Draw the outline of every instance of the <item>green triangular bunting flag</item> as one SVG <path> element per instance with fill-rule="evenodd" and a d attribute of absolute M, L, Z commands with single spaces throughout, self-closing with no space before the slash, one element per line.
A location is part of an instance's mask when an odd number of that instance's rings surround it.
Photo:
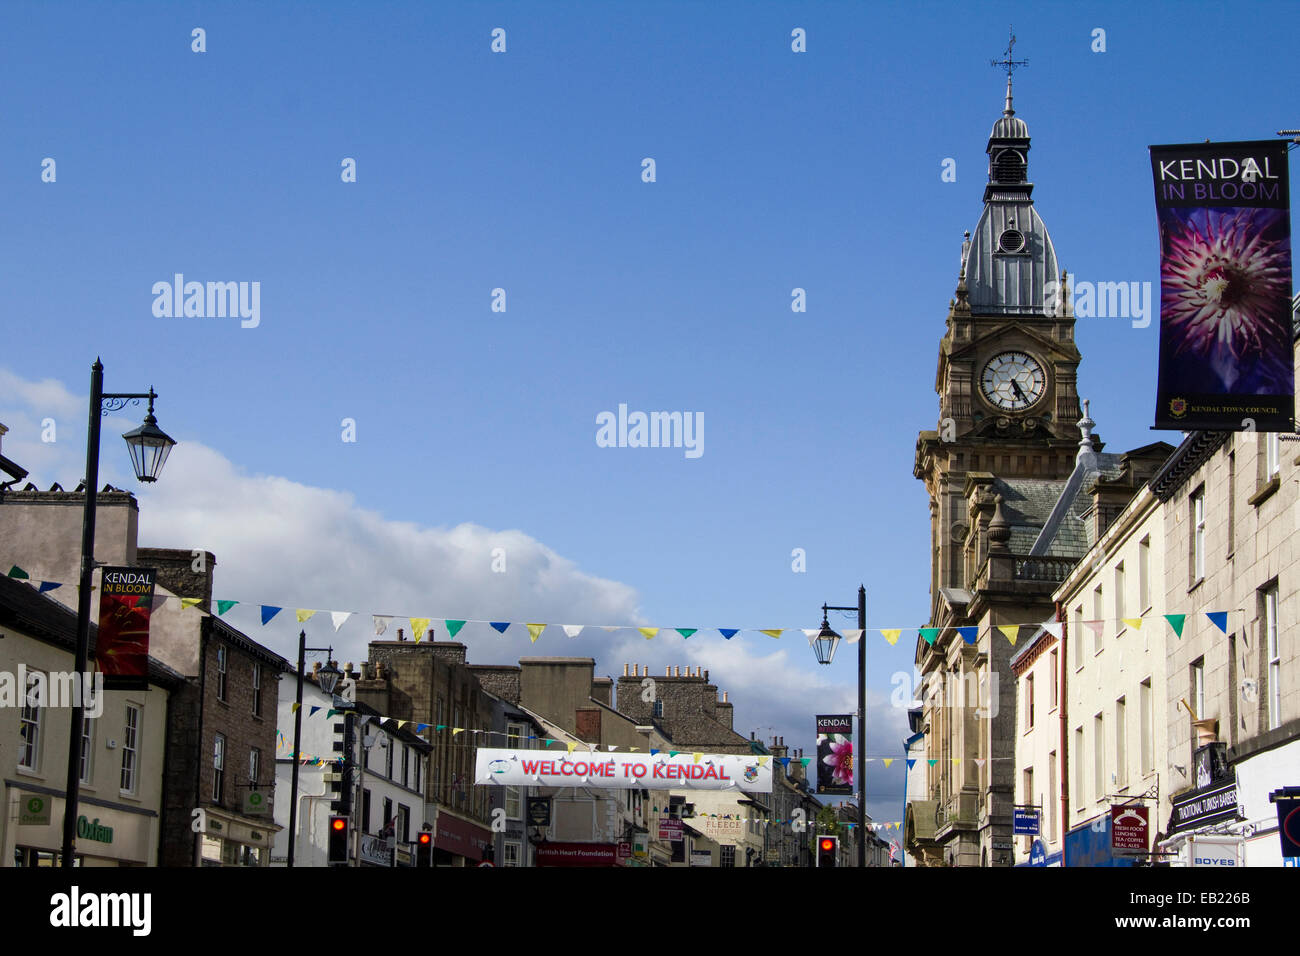
<path fill-rule="evenodd" d="M 16 565 L 13 565 L 7 576 L 12 578 L 23 579 L 28 579 L 31 577 L 25 571 Z"/>
<path fill-rule="evenodd" d="M 1177 637 L 1181 638 L 1185 623 L 1186 614 L 1165 614 L 1164 616 L 1174 631 Z"/>
<path fill-rule="evenodd" d="M 920 636 L 928 643 L 933 645 L 941 630 L 940 628 L 927 627 L 929 628 L 919 628 Z"/>
<path fill-rule="evenodd" d="M 449 636 L 454 638 L 465 624 L 465 620 L 444 620 Z"/>
<path fill-rule="evenodd" d="M 232 607 L 240 602 L 233 600 L 218 600 L 217 603 L 219 617 L 223 615 Z"/>

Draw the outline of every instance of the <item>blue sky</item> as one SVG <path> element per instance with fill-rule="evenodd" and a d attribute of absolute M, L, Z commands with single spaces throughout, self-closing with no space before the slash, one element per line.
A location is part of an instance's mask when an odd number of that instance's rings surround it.
<path fill-rule="evenodd" d="M 219 596 L 287 605 L 470 618 L 699 627 L 816 627 L 822 602 L 850 605 L 866 583 L 869 627 L 918 626 L 929 608 L 926 493 L 910 473 L 917 431 L 935 427 L 934 370 L 963 235 L 980 217 L 988 131 L 1002 109 L 1005 76 L 991 66 L 1016 28 L 1016 113 L 1030 125 L 1033 194 L 1065 267 L 1082 281 L 1157 281 L 1157 249 L 1148 144 L 1264 138 L 1300 123 L 1294 105 L 1297 8 L 1291 4 L 214 4 L 9 4 L 0 8 L 1 56 L 0 175 L 6 184 L 0 289 L 10 313 L 0 365 L 0 420 L 13 428 L 3 447 L 43 484 L 79 480 L 89 363 L 103 356 L 109 390 L 159 390 L 158 422 L 182 443 L 158 487 L 141 493 L 143 542 L 215 550 Z M 853 707 L 853 654 L 819 672 L 801 635 L 642 639 L 625 633 L 570 641 L 549 630 L 538 643 L 466 633 L 472 662 L 530 654 L 595 654 L 599 673 L 620 674 L 623 661 L 704 665 L 737 703 L 736 728 L 811 749 L 813 713 Z M 1079 320 L 1080 388 L 1111 451 L 1179 437 L 1151 432 L 1157 330 L 1112 318 Z M 180 271 L 190 280 L 261 282 L 260 325 L 242 329 L 237 318 L 155 318 L 151 287 Z M 622 405 L 703 414 L 704 450 L 597 447 L 596 415 Z M 901 754 L 903 711 L 889 706 L 890 674 L 911 669 L 914 634 L 891 649 L 877 634 L 868 645 L 870 754 Z M 868 772 L 869 809 L 878 820 L 900 819 L 902 767 Z M 296 627 L 231 620 L 286 654 Z M 105 438 L 105 477 L 134 488 L 115 438 Z M 519 546 L 521 571 L 493 574 L 489 550 Z M 356 618 L 335 639 L 360 660 L 368 628 Z M 39 441 L 43 417 L 59 422 L 57 447 Z M 356 159 L 357 183 L 340 182 L 343 158 Z M 807 53 L 791 52 L 793 28 L 807 30 Z M 205 28 L 207 52 L 191 52 L 192 28 Z M 791 312 L 793 288 L 806 289 L 807 312 Z M 57 161 L 57 182 L 41 182 L 43 158 Z M 495 27 L 506 29 L 506 53 L 490 52 Z M 657 182 L 641 181 L 643 158 L 655 159 Z M 357 442 L 341 441 L 343 418 L 355 419 Z M 506 312 L 491 311 L 493 288 L 506 290 Z M 943 160 L 956 160 L 957 182 L 941 181 Z M 793 549 L 805 549 L 807 572 L 792 571 Z"/>

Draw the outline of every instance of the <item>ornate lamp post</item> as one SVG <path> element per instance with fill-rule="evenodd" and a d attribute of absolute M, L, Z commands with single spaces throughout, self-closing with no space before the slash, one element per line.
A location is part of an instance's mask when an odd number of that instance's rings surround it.
<path fill-rule="evenodd" d="M 303 687 L 306 651 L 323 652 L 327 657 L 327 663 L 317 674 L 320 689 L 332 697 L 341 673 L 332 661 L 332 647 L 322 648 L 308 648 L 305 643 L 306 639 L 305 630 L 301 630 L 300 636 L 297 672 L 294 742 L 292 758 L 289 833 L 286 866 L 294 867 L 299 777 Z"/>
<path fill-rule="evenodd" d="M 152 389 L 147 393 L 104 393 L 103 388 L 103 366 L 98 356 L 92 368 L 89 408 L 83 525 L 77 618 L 77 641 L 75 657 L 75 674 L 85 674 L 88 662 L 92 579 L 94 567 L 94 550 L 101 418 L 110 412 L 121 410 L 129 403 L 138 404 L 141 399 L 148 399 L 148 411 L 143 425 L 125 434 L 136 478 L 144 483 L 156 480 L 175 442 L 158 428 L 152 406 L 157 394 Z M 67 868 L 74 866 L 77 811 L 79 795 L 82 729 L 84 722 L 84 704 L 79 694 L 78 703 L 72 708 L 65 800 L 61 866 Z"/>
<path fill-rule="evenodd" d="M 829 610 L 846 611 L 858 611 L 858 628 L 861 633 L 858 642 L 858 733 L 853 762 L 858 782 L 857 867 L 865 867 L 865 768 L 862 758 L 865 748 L 865 586 L 859 586 L 857 607 L 842 607 L 823 605 L 823 619 L 820 632 L 812 642 L 818 663 L 830 665 L 841 638 L 829 625 L 827 614 Z"/>

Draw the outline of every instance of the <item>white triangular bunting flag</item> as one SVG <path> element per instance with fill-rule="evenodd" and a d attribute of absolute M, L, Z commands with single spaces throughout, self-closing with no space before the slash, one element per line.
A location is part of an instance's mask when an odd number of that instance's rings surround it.
<path fill-rule="evenodd" d="M 562 628 L 568 638 L 575 638 L 580 634 L 584 627 L 584 625 L 562 625 Z"/>
<path fill-rule="evenodd" d="M 856 643 L 861 639 L 864 632 L 862 629 L 847 629 L 842 633 L 847 643 Z"/>
<path fill-rule="evenodd" d="M 388 626 L 388 624 L 392 619 L 392 615 L 372 615 L 375 636 L 379 636 L 384 634 Z"/>
<path fill-rule="evenodd" d="M 812 629 L 801 629 L 805 635 L 810 645 L 811 646 L 815 641 L 818 634 L 820 634 L 820 628 L 814 628 Z"/>
<path fill-rule="evenodd" d="M 1041 623 L 1041 626 L 1056 638 L 1061 639 L 1063 632 L 1063 623 L 1058 621 L 1048 620 Z"/>
<path fill-rule="evenodd" d="M 331 611 L 330 614 L 334 630 L 337 632 L 341 626 L 352 614 L 352 612 Z"/>

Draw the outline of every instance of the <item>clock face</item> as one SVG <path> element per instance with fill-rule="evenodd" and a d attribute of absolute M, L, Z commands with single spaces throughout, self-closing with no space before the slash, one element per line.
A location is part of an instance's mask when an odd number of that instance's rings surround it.
<path fill-rule="evenodd" d="M 994 356 L 985 367 L 981 376 L 981 390 L 987 401 L 999 410 L 1018 411 L 1029 408 L 1042 398 L 1046 390 L 1046 377 L 1044 369 L 1038 361 L 1026 353 L 1017 351 L 1009 351 Z"/>

